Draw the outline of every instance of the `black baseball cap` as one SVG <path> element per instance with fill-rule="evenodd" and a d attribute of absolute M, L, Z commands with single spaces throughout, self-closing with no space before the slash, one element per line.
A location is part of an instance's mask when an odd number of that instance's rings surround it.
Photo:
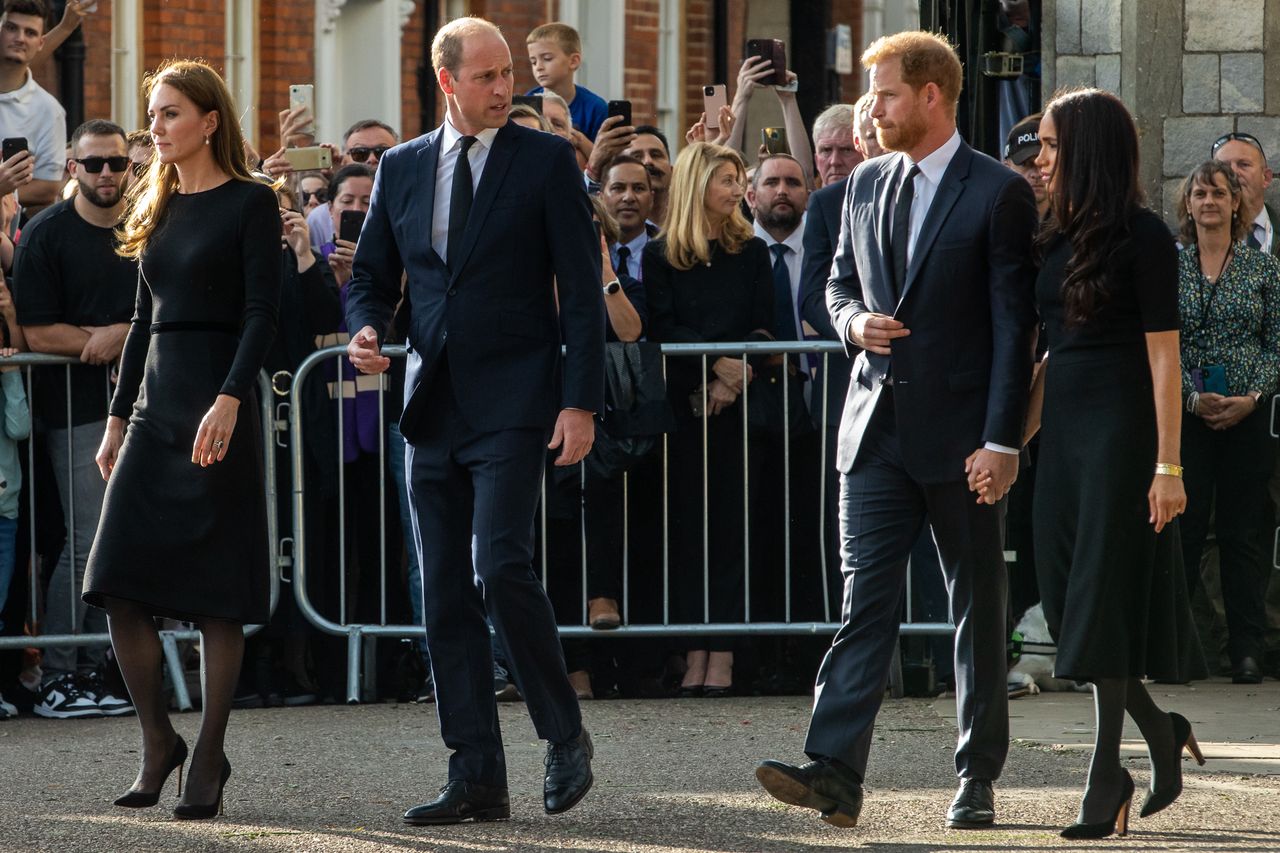
<path fill-rule="evenodd" d="M 1016 165 L 1022 166 L 1037 155 L 1040 149 L 1039 136 L 1038 132 L 1041 114 L 1037 113 L 1018 122 L 1009 132 L 1003 151 L 1003 159 L 1012 162 Z"/>

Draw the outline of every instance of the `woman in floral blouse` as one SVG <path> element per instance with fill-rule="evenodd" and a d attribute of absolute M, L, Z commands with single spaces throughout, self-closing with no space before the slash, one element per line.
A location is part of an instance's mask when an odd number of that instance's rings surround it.
<path fill-rule="evenodd" d="M 1280 263 L 1244 243 L 1245 224 L 1239 216 L 1240 187 L 1229 167 L 1211 160 L 1196 168 L 1183 184 L 1180 209 L 1179 299 L 1182 329 L 1181 354 L 1185 411 L 1182 430 L 1182 454 L 1188 503 L 1181 530 L 1188 589 L 1194 592 L 1199 580 L 1200 559 L 1212 511 L 1220 554 L 1221 584 L 1229 632 L 1228 651 L 1236 683 L 1260 683 L 1258 662 L 1265 626 L 1263 602 L 1267 570 L 1259 540 L 1268 478 L 1273 469 L 1276 445 L 1269 432 L 1270 402 L 1280 376 Z"/>

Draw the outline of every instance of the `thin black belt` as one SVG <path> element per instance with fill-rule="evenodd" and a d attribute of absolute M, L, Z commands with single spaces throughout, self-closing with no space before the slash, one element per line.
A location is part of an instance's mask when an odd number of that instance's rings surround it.
<path fill-rule="evenodd" d="M 239 329 L 237 325 L 229 323 L 194 321 L 169 321 L 150 324 L 150 333 L 155 334 L 169 332 L 198 331 L 209 331 L 220 332 L 232 335 L 239 335 Z"/>

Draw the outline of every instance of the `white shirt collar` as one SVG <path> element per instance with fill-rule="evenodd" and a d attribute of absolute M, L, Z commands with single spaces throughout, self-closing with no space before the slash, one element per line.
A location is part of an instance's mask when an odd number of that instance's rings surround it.
<path fill-rule="evenodd" d="M 954 156 L 961 146 L 962 139 L 956 129 L 948 140 L 928 155 L 916 163 L 924 177 L 935 186 L 939 184 Z M 903 155 L 907 163 L 914 163 L 909 156 Z"/>
<path fill-rule="evenodd" d="M 0 100 L 11 100 L 20 103 L 27 101 L 39 86 L 34 79 L 31 70 L 28 68 L 26 72 L 26 77 L 23 84 L 19 87 L 8 92 L 0 93 Z"/>
<path fill-rule="evenodd" d="M 642 252 L 649 239 L 648 230 L 642 229 L 639 235 L 630 241 L 625 243 L 620 243 L 616 245 L 615 250 L 624 246 L 628 249 L 632 258 L 638 258 Z"/>
<path fill-rule="evenodd" d="M 1253 222 L 1253 226 L 1260 226 L 1263 230 L 1265 240 L 1264 247 L 1270 249 L 1274 240 L 1273 231 L 1273 226 L 1267 209 L 1264 205 Z"/>
<path fill-rule="evenodd" d="M 770 247 L 779 243 L 788 247 L 798 258 L 803 250 L 803 236 L 805 228 L 806 211 L 797 227 L 783 240 L 779 241 L 774 239 L 760 224 L 757 219 L 753 224 L 754 235 L 760 238 Z"/>
<path fill-rule="evenodd" d="M 442 132 L 440 152 L 442 154 L 451 152 L 458 144 L 463 134 L 454 127 L 446 114 Z M 500 128 L 487 128 L 475 134 L 479 144 L 488 149 L 492 148 L 494 139 Z"/>

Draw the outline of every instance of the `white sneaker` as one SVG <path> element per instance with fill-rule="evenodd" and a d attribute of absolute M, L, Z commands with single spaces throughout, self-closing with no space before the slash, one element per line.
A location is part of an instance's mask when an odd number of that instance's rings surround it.
<path fill-rule="evenodd" d="M 95 670 L 84 678 L 82 682 L 84 694 L 95 702 L 102 714 L 106 716 L 118 716 L 132 714 L 136 710 L 129 699 L 116 696 L 106 685 L 103 676 L 99 671 Z"/>
<path fill-rule="evenodd" d="M 36 704 L 33 709 L 38 716 L 54 719 L 85 718 L 102 716 L 102 712 L 94 699 L 84 693 L 73 674 L 67 674 L 57 678 L 44 687 Z"/>
<path fill-rule="evenodd" d="M 18 716 L 18 710 L 13 704 L 6 701 L 1 693 L 0 696 L 0 720 Z"/>

